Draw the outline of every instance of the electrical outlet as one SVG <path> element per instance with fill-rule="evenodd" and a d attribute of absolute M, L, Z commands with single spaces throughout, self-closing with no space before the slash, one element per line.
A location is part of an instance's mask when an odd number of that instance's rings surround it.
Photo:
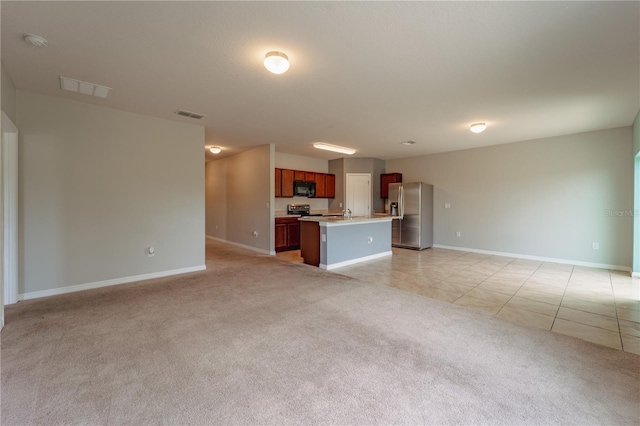
<path fill-rule="evenodd" d="M 259 233 L 257 232 L 259 231 L 253 231 L 253 236 L 256 238 L 258 238 Z"/>
<path fill-rule="evenodd" d="M 155 254 L 155 248 L 152 246 L 151 246 L 147 248 L 146 252 L 148 257 L 153 257 Z"/>
<path fill-rule="evenodd" d="M 339 203 L 339 207 L 342 208 L 343 207 L 343 203 Z"/>
<path fill-rule="evenodd" d="M 599 250 L 599 243 L 597 242 L 593 242 L 592 245 L 593 250 Z"/>

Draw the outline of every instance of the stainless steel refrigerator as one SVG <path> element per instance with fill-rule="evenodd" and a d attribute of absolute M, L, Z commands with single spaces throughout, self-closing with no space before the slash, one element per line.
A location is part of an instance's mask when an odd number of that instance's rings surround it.
<path fill-rule="evenodd" d="M 392 246 L 416 249 L 420 250 L 431 247 L 433 243 L 433 198 L 434 186 L 421 182 L 389 184 L 389 205 L 390 213 L 393 217 L 392 228 Z"/>

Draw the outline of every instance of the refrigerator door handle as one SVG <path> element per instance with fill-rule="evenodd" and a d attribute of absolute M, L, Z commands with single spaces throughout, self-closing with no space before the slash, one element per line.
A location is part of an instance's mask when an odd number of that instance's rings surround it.
<path fill-rule="evenodd" d="M 400 219 L 403 219 L 404 213 L 404 190 L 403 186 L 399 186 L 398 203 L 399 204 L 398 209 L 398 214 Z"/>

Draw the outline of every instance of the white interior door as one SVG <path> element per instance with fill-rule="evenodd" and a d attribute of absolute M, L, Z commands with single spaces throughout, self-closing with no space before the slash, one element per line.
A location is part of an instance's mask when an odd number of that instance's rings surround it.
<path fill-rule="evenodd" d="M 371 174 L 359 173 L 346 173 L 346 209 L 350 209 L 354 216 L 371 215 Z"/>
<path fill-rule="evenodd" d="M 2 126 L 1 169 L 3 210 L 2 215 L 2 272 L 2 305 L 12 304 L 18 302 L 18 279 L 17 275 L 18 263 L 17 258 L 18 198 L 18 129 L 3 111 L 2 116 Z M 2 323 L 4 323 L 4 317 L 2 312 Z"/>

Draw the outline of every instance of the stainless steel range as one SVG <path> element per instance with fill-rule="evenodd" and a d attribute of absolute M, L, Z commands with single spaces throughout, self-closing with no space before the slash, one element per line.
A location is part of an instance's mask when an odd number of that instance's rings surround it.
<path fill-rule="evenodd" d="M 310 211 L 310 205 L 308 204 L 288 204 L 287 207 L 287 214 L 293 215 L 310 216 L 322 216 L 322 214 L 311 214 Z"/>

